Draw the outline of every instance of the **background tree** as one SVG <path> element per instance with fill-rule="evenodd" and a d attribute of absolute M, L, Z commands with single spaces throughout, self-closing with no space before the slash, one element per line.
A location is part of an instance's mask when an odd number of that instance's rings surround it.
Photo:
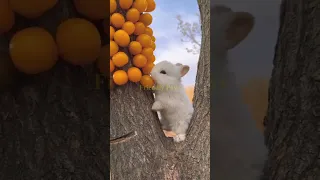
<path fill-rule="evenodd" d="M 281 5 L 280 18 L 280 25 L 274 60 L 274 66 L 270 82 L 269 93 L 269 102 L 267 116 L 265 120 L 266 127 L 265 134 L 265 142 L 269 150 L 269 155 L 268 160 L 265 165 L 264 175 L 266 179 L 279 179 L 318 180 L 320 177 L 320 148 L 319 144 L 320 134 L 320 110 L 319 106 L 320 92 L 319 90 L 320 72 L 319 54 L 320 50 L 319 28 L 315 20 L 320 12 L 319 6 L 320 0 L 283 0 Z"/>
<path fill-rule="evenodd" d="M 154 101 L 151 92 L 141 91 L 138 85 L 130 84 L 113 90 L 110 95 L 111 99 L 111 106 L 110 110 L 111 116 L 111 138 L 118 137 L 128 134 L 127 138 L 123 139 L 122 143 L 111 144 L 111 179 L 169 179 L 210 179 L 210 139 L 210 107 L 208 106 L 210 99 L 209 93 L 210 87 L 209 69 L 210 65 L 209 49 L 209 38 L 202 38 L 201 49 L 196 80 L 194 104 L 195 111 L 186 141 L 180 144 L 174 144 L 171 139 L 165 137 L 161 129 L 157 115 L 151 111 L 151 106 Z M 209 1 L 202 0 L 198 0 L 202 25 L 201 28 L 203 37 L 210 37 L 210 18 Z"/>
<path fill-rule="evenodd" d="M 0 179 L 14 179 L 35 180 L 39 179 L 50 180 L 75 179 L 79 180 L 86 179 L 104 180 L 108 178 L 109 150 L 109 100 L 108 92 L 104 89 L 96 89 L 96 72 L 92 66 L 81 67 L 68 64 L 60 60 L 57 65 L 50 71 L 36 75 L 25 75 L 19 72 L 10 91 L 0 92 Z M 15 24 L 10 32 L 1 35 L 1 45 L 0 68 L 8 55 L 9 40 L 15 32 L 30 26 L 40 26 L 48 30 L 54 37 L 58 25 L 63 21 L 71 17 L 81 17 L 75 10 L 72 1 L 59 0 L 55 6 L 40 17 L 35 19 L 29 19 L 16 14 Z M 26 4 L 38 9 L 40 4 L 45 6 L 47 1 L 40 1 L 44 3 L 29 3 L 34 1 L 19 1 L 25 11 Z M 98 27 L 102 22 L 96 22 Z M 2 13 L 0 18 L 5 18 Z M 9 75 L 12 77 L 12 70 Z"/>
<path fill-rule="evenodd" d="M 182 19 L 181 15 L 177 15 L 178 25 L 178 29 L 180 32 L 182 36 L 181 41 L 184 42 L 189 42 L 192 44 L 192 48 L 186 48 L 187 52 L 189 53 L 198 54 L 200 53 L 201 43 L 199 37 L 201 37 L 201 22 L 200 15 L 198 14 L 195 15 L 198 17 L 198 21 L 196 22 L 186 22 Z"/>

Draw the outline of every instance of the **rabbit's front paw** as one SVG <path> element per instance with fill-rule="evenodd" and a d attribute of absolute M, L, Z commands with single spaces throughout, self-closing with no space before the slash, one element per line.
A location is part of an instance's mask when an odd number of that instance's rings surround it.
<path fill-rule="evenodd" d="M 161 103 L 159 101 L 155 101 L 152 106 L 152 110 L 155 111 L 159 111 L 163 108 Z"/>
<path fill-rule="evenodd" d="M 175 142 L 181 142 L 185 140 L 186 138 L 186 134 L 179 134 L 175 136 L 174 135 L 173 140 Z"/>

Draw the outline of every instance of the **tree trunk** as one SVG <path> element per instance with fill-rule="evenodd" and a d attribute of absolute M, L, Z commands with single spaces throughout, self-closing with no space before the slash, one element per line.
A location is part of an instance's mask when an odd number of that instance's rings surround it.
<path fill-rule="evenodd" d="M 209 42 L 210 30 L 209 26 L 210 18 L 209 1 L 202 0 L 198 0 L 200 10 L 202 25 L 202 45 L 199 60 L 197 78 L 195 88 L 195 96 L 194 103 L 195 111 L 186 141 L 179 144 L 174 144 L 170 138 L 166 138 L 161 129 L 157 114 L 151 111 L 151 107 L 154 100 L 151 92 L 140 90 L 138 85 L 130 84 L 113 90 L 110 95 L 111 99 L 111 106 L 110 110 L 111 114 L 111 138 L 115 138 L 128 135 L 117 143 L 111 144 L 111 179 L 118 180 L 132 180 L 130 179 L 143 180 L 155 179 L 158 180 L 210 180 L 210 138 L 210 108 L 209 104 L 210 100 L 209 92 L 210 88 L 210 80 L 209 76 L 210 60 L 209 54 L 210 48 Z"/>
<path fill-rule="evenodd" d="M 15 92 L 4 92 L 0 94 L 0 179 L 3 180 L 54 180 L 62 180 L 67 179 L 82 180 L 86 179 L 104 180 L 108 178 L 109 148 L 109 120 L 108 108 L 109 110 L 108 92 L 102 89 L 96 89 L 96 73 L 91 66 L 84 69 L 59 62 L 52 71 L 33 76 L 26 76 L 24 80 L 28 80 L 26 84 L 21 84 L 21 81 L 16 81 Z M 17 16 L 17 22 L 9 36 L 17 30 L 30 25 L 38 25 L 44 27 L 48 30 L 55 36 L 55 32 L 58 25 L 65 19 L 75 15 L 71 2 L 60 0 L 56 6 L 39 19 L 31 21 Z"/>
<path fill-rule="evenodd" d="M 281 6 L 280 26 L 274 61 L 274 67 L 269 89 L 269 103 L 267 115 L 265 121 L 266 127 L 265 136 L 266 144 L 269 150 L 269 155 L 268 160 L 265 165 L 264 175 L 266 179 L 289 180 L 320 180 L 320 110 L 319 105 L 320 101 L 320 65 L 319 61 L 320 43 L 320 35 L 319 24 L 317 20 L 320 12 L 319 4 L 320 0 L 284 0 Z"/>

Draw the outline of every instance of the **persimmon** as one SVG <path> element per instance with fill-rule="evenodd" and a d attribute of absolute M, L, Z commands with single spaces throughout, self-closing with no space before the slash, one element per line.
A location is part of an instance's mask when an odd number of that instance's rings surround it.
<path fill-rule="evenodd" d="M 110 14 L 114 13 L 116 11 L 117 7 L 117 2 L 114 0 L 110 0 Z"/>
<path fill-rule="evenodd" d="M 128 81 L 128 77 L 127 73 L 123 70 L 118 70 L 114 72 L 113 75 L 113 82 L 118 85 L 123 85 L 127 83 Z"/>
<path fill-rule="evenodd" d="M 121 8 L 121 9 L 125 10 L 129 9 L 132 5 L 133 4 L 133 0 L 119 0 L 119 4 Z"/>
<path fill-rule="evenodd" d="M 49 32 L 42 28 L 38 27 L 29 27 L 17 32 L 12 38 L 10 42 L 9 52 L 14 65 L 19 70 L 27 74 L 36 74 L 47 71 L 53 67 L 56 63 L 58 59 L 58 52 L 56 44 L 53 37 Z"/>
<path fill-rule="evenodd" d="M 144 13 L 140 15 L 139 21 L 141 22 L 146 26 L 148 26 L 152 23 L 153 19 L 151 15 L 152 14 L 146 13 Z"/>
<path fill-rule="evenodd" d="M 140 43 L 136 41 L 131 41 L 129 45 L 129 51 L 132 55 L 136 55 L 141 53 L 142 49 L 142 47 Z"/>
<path fill-rule="evenodd" d="M 117 30 L 114 34 L 114 40 L 118 45 L 122 47 L 126 47 L 128 46 L 130 42 L 130 38 L 127 32 L 123 30 Z"/>
<path fill-rule="evenodd" d="M 143 87 L 148 88 L 152 88 L 154 85 L 154 81 L 151 77 L 150 75 L 143 75 L 141 78 L 140 83 Z"/>
<path fill-rule="evenodd" d="M 10 6 L 13 10 L 15 12 L 27 18 L 37 18 L 41 16 L 47 11 L 52 8 L 57 4 L 58 0 L 9 0 Z"/>
<path fill-rule="evenodd" d="M 134 34 L 136 35 L 140 35 L 144 33 L 146 28 L 144 24 L 142 22 L 139 22 L 135 23 L 135 29 Z"/>
<path fill-rule="evenodd" d="M 128 35 L 132 35 L 133 34 L 135 30 L 135 26 L 132 22 L 128 21 L 124 23 L 122 27 L 123 30 L 127 32 Z"/>
<path fill-rule="evenodd" d="M 143 48 L 141 52 L 141 54 L 145 56 L 146 57 L 152 56 L 153 55 L 153 51 L 155 51 L 150 47 L 146 47 L 148 48 Z"/>
<path fill-rule="evenodd" d="M 95 61 L 99 55 L 101 46 L 101 39 L 100 34 L 94 24 L 87 20 L 79 18 L 72 18 L 63 22 L 58 26 L 56 35 L 56 39 L 59 50 L 59 53 L 64 60 L 72 64 L 77 65 L 82 65 L 89 64 Z"/>
<path fill-rule="evenodd" d="M 15 22 L 15 15 L 13 11 L 9 5 L 9 1 L 7 0 L 1 0 L 0 3 L 0 36 L 3 33 L 8 32 L 13 26 Z"/>
<path fill-rule="evenodd" d="M 126 14 L 126 19 L 127 21 L 131 21 L 131 22 L 135 23 L 139 20 L 140 16 L 140 12 L 135 8 L 132 8 L 128 10 Z"/>
<path fill-rule="evenodd" d="M 146 27 L 145 30 L 145 32 L 144 33 L 150 36 L 153 36 L 153 31 L 150 27 Z"/>
<path fill-rule="evenodd" d="M 111 57 L 119 51 L 119 46 L 117 45 L 118 44 L 113 41 L 110 41 L 110 55 Z"/>
<path fill-rule="evenodd" d="M 150 36 L 146 34 L 142 34 L 138 36 L 136 40 L 141 44 L 143 48 L 152 47 L 152 40 Z"/>
<path fill-rule="evenodd" d="M 110 27 L 110 40 L 113 40 L 114 36 L 115 30 L 111 25 Z"/>
<path fill-rule="evenodd" d="M 147 75 L 149 75 L 150 74 L 152 69 L 152 68 L 156 65 L 152 63 L 148 63 L 142 68 L 142 72 Z"/>
<path fill-rule="evenodd" d="M 148 63 L 152 63 L 155 62 L 155 58 L 156 59 L 154 55 L 150 56 L 148 56 L 147 59 Z"/>
<path fill-rule="evenodd" d="M 115 54 L 112 58 L 112 60 L 115 66 L 118 67 L 122 67 L 128 63 L 129 62 L 129 58 L 126 53 L 122 52 L 119 52 Z"/>
<path fill-rule="evenodd" d="M 111 0 L 109 5 L 109 0 L 73 0 L 74 4 L 75 7 L 78 12 L 84 16 L 85 16 L 90 19 L 95 20 L 106 19 L 110 15 L 108 11 L 108 8 L 110 8 L 110 12 L 114 9 L 112 8 L 116 9 L 116 7 L 114 7 L 114 3 L 111 3 L 115 1 L 116 0 Z"/>
<path fill-rule="evenodd" d="M 110 72 L 113 72 L 115 70 L 115 66 L 112 60 L 110 60 Z"/>
<path fill-rule="evenodd" d="M 140 69 L 136 67 L 130 67 L 127 72 L 128 76 L 128 79 L 132 82 L 139 82 L 141 80 L 142 74 Z"/>
<path fill-rule="evenodd" d="M 111 15 L 110 21 L 112 25 L 116 28 L 121 28 L 125 22 L 125 19 L 122 14 L 118 13 L 115 13 Z"/>
<path fill-rule="evenodd" d="M 134 56 L 133 59 L 133 65 L 137 67 L 142 68 L 147 64 L 147 59 L 144 55 L 140 54 L 138 54 Z"/>
<path fill-rule="evenodd" d="M 146 8 L 145 12 L 151 12 L 155 10 L 156 6 L 156 4 L 154 0 L 146 0 L 147 2 L 147 10 Z"/>
<path fill-rule="evenodd" d="M 132 6 L 132 7 L 137 9 L 140 13 L 144 12 L 147 8 L 148 5 L 146 0 L 135 0 Z"/>

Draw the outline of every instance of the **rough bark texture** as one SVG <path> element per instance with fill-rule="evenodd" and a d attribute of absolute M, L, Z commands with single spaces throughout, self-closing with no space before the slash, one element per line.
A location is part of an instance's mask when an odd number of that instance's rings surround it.
<path fill-rule="evenodd" d="M 151 92 L 147 92 L 140 89 L 138 85 L 133 84 L 115 89 L 110 95 L 111 99 L 111 124 L 110 136 L 114 138 L 132 133 L 131 137 L 121 143 L 111 144 L 111 179 L 118 180 L 129 180 L 133 179 L 140 180 L 150 180 L 154 179 L 159 180 L 209 180 L 210 178 L 210 120 L 210 113 L 209 106 L 210 98 L 209 94 L 210 84 L 209 72 L 210 68 L 209 59 L 210 61 L 209 53 L 210 49 L 209 40 L 210 33 L 209 24 L 210 20 L 209 1 L 198 0 L 201 15 L 202 27 L 202 43 L 195 89 L 195 97 L 194 102 L 195 112 L 186 142 L 179 144 L 174 144 L 171 138 L 166 138 L 161 130 L 158 118 L 155 113 L 151 111 L 151 107 L 154 100 Z"/>
<path fill-rule="evenodd" d="M 274 61 L 274 67 L 270 83 L 269 94 L 269 104 L 267 116 L 265 120 L 266 128 L 265 134 L 266 144 L 269 149 L 269 157 L 266 163 L 264 173 L 265 179 L 288 180 L 320 180 L 320 59 L 320 30 L 319 26 L 320 0 L 284 0 L 281 7 L 281 22 Z"/>
<path fill-rule="evenodd" d="M 104 180 L 108 178 L 109 158 L 109 120 L 108 108 L 109 110 L 108 92 L 102 89 L 96 89 L 96 76 L 92 66 L 84 69 L 59 62 L 55 68 L 51 71 L 34 76 L 24 76 L 28 83 L 14 82 L 20 85 L 15 87 L 15 91 L 7 92 L 1 92 L 0 97 L 0 179 L 3 180 L 63 180 L 67 179 L 80 180 L 86 180 L 90 179 L 99 180 Z M 64 1 L 60 0 L 56 7 L 51 10 L 39 19 L 31 21 L 18 17 L 16 24 L 9 36 L 17 30 L 27 26 L 36 25 L 44 27 L 54 35 L 57 25 L 67 18 L 75 15 L 72 6 L 71 1 Z"/>

